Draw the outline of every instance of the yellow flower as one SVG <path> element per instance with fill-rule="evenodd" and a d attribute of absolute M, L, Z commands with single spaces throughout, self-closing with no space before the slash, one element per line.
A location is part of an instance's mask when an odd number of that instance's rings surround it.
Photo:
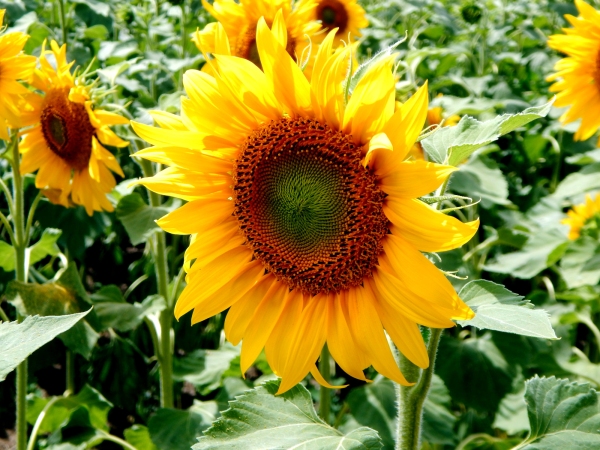
<path fill-rule="evenodd" d="M 593 200 L 590 194 L 586 194 L 586 198 L 584 204 L 575 205 L 572 209 L 567 212 L 568 217 L 562 220 L 561 223 L 571 226 L 568 235 L 569 239 L 574 240 L 580 237 L 582 229 L 586 226 L 591 218 L 596 217 L 600 217 L 600 194 L 597 194 L 595 200 Z"/>
<path fill-rule="evenodd" d="M 561 122 L 566 124 L 581 119 L 581 123 L 575 135 L 575 140 L 585 140 L 591 137 L 600 127 L 600 116 L 597 112 L 600 108 L 600 13 L 591 6 L 580 0 L 574 0 L 580 14 L 577 18 L 569 14 L 564 16 L 574 28 L 564 28 L 565 35 L 553 35 L 549 37 L 548 46 L 569 56 L 558 61 L 554 68 L 557 72 L 548 77 L 547 81 L 555 81 L 549 91 L 557 93 L 555 106 L 560 107 L 571 106 L 560 118 Z"/>
<path fill-rule="evenodd" d="M 25 107 L 23 98 L 31 92 L 17 81 L 30 79 L 36 63 L 36 57 L 24 55 L 22 51 L 28 36 L 20 32 L 12 32 L 0 35 L 0 139 L 9 140 L 8 127 L 17 128 L 23 126 L 20 113 Z M 0 8 L 0 31 L 1 31 L 5 10 Z"/>
<path fill-rule="evenodd" d="M 401 351 L 420 368 L 429 365 L 426 349 L 417 324 L 440 328 L 454 326 L 452 319 L 467 319 L 474 316 L 441 272 L 420 252 L 446 251 L 464 245 L 478 229 L 478 221 L 463 223 L 431 208 L 417 199 L 437 188 L 456 168 L 422 161 L 403 161 L 421 130 L 426 115 L 428 95 L 425 85 L 401 107 L 396 107 L 392 56 L 369 67 L 345 104 L 343 83 L 347 75 L 350 47 L 335 49 L 333 31 L 326 37 L 318 51 L 310 82 L 286 50 L 287 35 L 282 14 L 276 15 L 271 31 L 261 18 L 257 28 L 257 47 L 264 72 L 243 58 L 215 55 L 215 77 L 199 71 L 187 71 L 183 81 L 188 98 L 182 98 L 182 116 L 153 113 L 160 128 L 132 122 L 136 134 L 155 146 L 135 153 L 140 157 L 171 166 L 154 176 L 139 181 L 150 190 L 190 201 L 157 222 L 165 231 L 193 236 L 184 258 L 187 284 L 174 309 L 177 319 L 193 309 L 192 322 L 197 323 L 229 308 L 225 323 L 226 338 L 235 345 L 242 341 L 241 368 L 244 374 L 264 348 L 273 371 L 282 377 L 279 393 L 285 392 L 310 373 L 328 387 L 314 365 L 325 343 L 338 364 L 351 376 L 364 380 L 363 369 L 369 366 L 399 383 L 409 384 L 400 371 L 384 336 L 384 328 Z"/>
<path fill-rule="evenodd" d="M 47 51 L 44 43 L 39 61 L 40 67 L 35 72 L 31 84 L 44 94 L 31 101 L 37 125 L 27 130 L 19 148 L 22 152 L 21 173 L 30 173 L 38 170 L 35 183 L 39 189 L 45 189 L 46 196 L 53 202 L 67 207 L 73 204 L 83 205 L 90 216 L 95 211 L 113 211 L 113 206 L 105 195 L 115 187 L 115 180 L 110 170 L 124 177 L 116 158 L 102 144 L 120 147 L 128 146 L 127 142 L 120 139 L 110 130 L 109 125 L 128 124 L 128 120 L 121 116 L 107 111 L 96 109 L 90 96 L 91 88 L 79 84 L 70 72 L 73 62 L 68 63 L 66 59 L 66 44 L 59 48 L 57 42 L 51 41 L 51 50 Z"/>
<path fill-rule="evenodd" d="M 259 20 L 262 16 L 270 27 L 277 13 L 281 9 L 288 34 L 286 49 L 293 58 L 303 61 L 309 56 L 309 42 L 306 36 L 312 36 L 321 29 L 320 24 L 310 18 L 316 6 L 315 0 L 307 0 L 293 9 L 290 0 L 242 0 L 238 2 L 233 0 L 215 0 L 212 5 L 203 0 L 202 4 L 221 25 L 224 29 L 217 28 L 217 23 L 210 23 L 201 31 L 196 32 L 192 39 L 200 51 L 205 53 L 231 55 L 243 58 L 252 61 L 260 67 L 260 60 L 256 44 L 256 28 Z M 227 39 L 223 40 L 216 35 L 224 31 Z M 216 42 L 229 42 L 219 46 Z M 205 66 L 210 72 L 210 65 Z"/>
<path fill-rule="evenodd" d="M 327 32 L 337 27 L 336 38 L 336 43 L 339 44 L 343 41 L 347 43 L 353 42 L 356 38 L 361 36 L 361 29 L 366 28 L 368 24 L 365 11 L 357 2 L 357 0 L 316 0 L 317 5 L 309 19 L 319 21 Z M 312 3 L 315 0 L 301 0 L 299 4 L 301 6 L 308 3 Z"/>

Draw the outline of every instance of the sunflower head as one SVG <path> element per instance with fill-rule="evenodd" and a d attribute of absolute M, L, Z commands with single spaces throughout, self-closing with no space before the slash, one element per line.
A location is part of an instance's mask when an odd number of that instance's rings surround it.
<path fill-rule="evenodd" d="M 22 174 L 37 171 L 36 187 L 43 189 L 51 201 L 68 207 L 77 204 L 83 205 L 90 216 L 95 211 L 114 209 L 105 195 L 116 185 L 111 171 L 123 176 L 121 169 L 114 156 L 103 145 L 121 147 L 129 145 L 110 130 L 109 125 L 126 124 L 128 120 L 118 115 L 97 108 L 94 99 L 94 91 L 90 85 L 86 85 L 84 76 L 75 78 L 71 71 L 72 63 L 67 62 L 66 45 L 60 46 L 53 40 L 48 51 L 43 44 L 40 59 L 40 67 L 36 69 L 31 83 L 40 93 L 31 100 L 32 110 L 30 115 L 34 117 L 36 125 L 27 131 L 20 147 L 23 157 L 21 165 Z"/>
<path fill-rule="evenodd" d="M 600 125 L 600 115 L 596 114 L 600 107 L 600 41 L 598 37 L 600 33 L 600 13 L 591 6 L 580 0 L 574 0 L 579 12 L 579 16 L 564 15 L 572 27 L 563 29 L 565 34 L 551 35 L 548 40 L 549 47 L 568 55 L 556 63 L 554 68 L 556 72 L 548 77 L 547 81 L 554 81 L 549 91 L 557 93 L 555 107 L 570 107 L 560 118 L 561 122 L 565 124 L 578 120 L 582 120 L 575 136 L 575 140 L 586 140 L 596 133 Z"/>
<path fill-rule="evenodd" d="M 597 196 L 593 200 L 590 194 L 586 194 L 585 202 L 575 206 L 567 212 L 567 217 L 560 222 L 569 226 L 570 228 L 568 236 L 573 241 L 581 236 L 587 235 L 595 239 L 600 239 L 600 194 L 595 195 Z"/>
<path fill-rule="evenodd" d="M 348 97 L 344 88 L 352 47 L 335 46 L 335 30 L 328 34 L 317 51 L 310 81 L 286 49 L 287 34 L 283 13 L 276 14 L 271 29 L 263 18 L 258 21 L 256 40 L 262 70 L 248 60 L 216 53 L 213 63 L 214 75 L 193 70 L 185 73 L 181 117 L 159 112 L 153 114 L 159 128 L 133 122 L 135 133 L 155 146 L 138 152 L 137 156 L 171 166 L 153 177 L 138 181 L 152 191 L 185 199 L 188 203 L 157 221 L 168 232 L 193 235 L 185 256 L 187 285 L 174 308 L 177 319 L 193 309 L 192 322 L 198 322 L 229 308 L 225 324 L 226 338 L 236 345 L 242 340 L 241 367 L 244 374 L 263 349 L 272 368 L 282 379 L 279 392 L 285 392 L 311 372 L 317 381 L 329 387 L 314 365 L 325 343 L 340 366 L 350 375 L 366 381 L 363 370 L 369 366 L 400 383 L 411 384 L 400 372 L 385 337 L 384 328 L 402 352 L 419 367 L 428 367 L 427 352 L 417 324 L 438 327 L 453 326 L 452 319 L 471 318 L 474 313 L 464 304 L 442 273 L 421 253 L 454 249 L 469 240 L 476 231 L 479 222 L 463 223 L 431 208 L 417 198 L 435 190 L 456 168 L 427 162 L 404 160 L 426 121 L 428 99 L 426 85 L 403 104 L 395 102 L 394 55 L 370 65 Z"/>
<path fill-rule="evenodd" d="M 23 54 L 23 48 L 28 38 L 26 34 L 18 32 L 0 34 L 0 93 L 0 139 L 9 139 L 8 128 L 18 128 L 28 125 L 24 112 L 28 111 L 27 99 L 31 93 L 18 80 L 28 81 L 31 77 L 36 63 L 35 57 Z M 2 24 L 5 13 L 5 9 L 0 9 L 0 33 L 4 31 Z"/>
<path fill-rule="evenodd" d="M 261 62 L 259 57 L 256 40 L 256 29 L 258 22 L 261 17 L 271 26 L 276 15 L 280 10 L 284 20 L 287 37 L 286 51 L 294 58 L 302 59 L 307 57 L 307 36 L 312 36 L 321 29 L 319 23 L 310 18 L 316 5 L 314 0 L 310 0 L 293 8 L 289 1 L 278 0 L 274 1 L 262 0 L 236 2 L 232 0 L 215 0 L 212 5 L 203 0 L 203 5 L 219 23 L 223 27 L 218 27 L 216 23 L 208 24 L 202 31 L 198 31 L 192 39 L 200 50 L 205 53 L 232 55 L 251 61 L 260 67 Z M 225 46 L 217 44 L 223 41 L 222 32 L 227 42 Z M 212 66 L 206 65 L 207 70 Z"/>
<path fill-rule="evenodd" d="M 357 2 L 357 0 L 316 0 L 316 7 L 313 12 L 312 19 L 320 22 L 323 27 L 327 32 L 337 28 L 336 35 L 336 41 L 338 44 L 343 41 L 347 43 L 353 42 L 356 38 L 361 36 L 361 29 L 368 27 L 368 22 L 365 11 Z M 308 0 L 301 0 L 300 5 L 310 2 Z"/>

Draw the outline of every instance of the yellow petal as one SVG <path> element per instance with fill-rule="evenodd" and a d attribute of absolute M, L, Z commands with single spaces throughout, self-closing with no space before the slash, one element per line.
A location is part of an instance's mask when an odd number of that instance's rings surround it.
<path fill-rule="evenodd" d="M 221 223 L 229 217 L 233 211 L 233 205 L 232 201 L 228 199 L 228 194 L 220 192 L 214 194 L 208 195 L 201 199 L 195 200 L 188 203 L 158 220 L 157 224 L 166 231 L 173 234 L 190 234 L 199 233 Z"/>
<path fill-rule="evenodd" d="M 380 178 L 381 188 L 385 193 L 391 196 L 403 198 L 415 198 L 423 196 L 430 193 L 439 187 L 446 178 L 452 173 L 458 169 L 456 167 L 437 164 L 431 162 L 421 161 L 404 161 L 397 165 L 395 170 Z"/>

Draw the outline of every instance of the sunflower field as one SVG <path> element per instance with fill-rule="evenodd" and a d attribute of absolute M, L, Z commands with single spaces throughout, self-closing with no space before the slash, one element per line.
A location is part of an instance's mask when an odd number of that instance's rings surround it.
<path fill-rule="evenodd" d="M 261 450 L 265 449 L 350 450 L 600 449 L 600 71 L 600 2 L 551 0 L 0 0 L 0 450 Z"/>

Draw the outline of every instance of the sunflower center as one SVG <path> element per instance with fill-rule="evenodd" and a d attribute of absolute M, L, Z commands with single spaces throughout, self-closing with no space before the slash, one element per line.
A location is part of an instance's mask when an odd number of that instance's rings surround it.
<path fill-rule="evenodd" d="M 339 28 L 336 34 L 339 36 L 345 33 L 348 23 L 348 13 L 343 4 L 336 0 L 324 0 L 317 5 L 316 14 L 317 20 L 321 21 L 323 28 L 327 31 L 334 28 Z"/>
<path fill-rule="evenodd" d="M 361 165 L 361 148 L 353 143 L 349 136 L 315 120 L 286 118 L 270 123 L 254 133 L 246 140 L 234 168 L 234 187 L 235 215 L 246 238 L 246 243 L 268 271 L 290 287 L 311 295 L 346 289 L 361 284 L 364 277 L 370 276 L 382 250 L 381 242 L 387 233 L 388 223 L 382 208 L 385 195 L 377 186 L 375 176 Z"/>
<path fill-rule="evenodd" d="M 262 69 L 262 67 L 256 41 L 256 24 L 248 27 L 244 32 L 240 34 L 235 50 L 235 55 L 242 58 L 249 60 Z M 295 41 L 288 32 L 288 36 L 286 49 L 292 58 L 295 58 Z"/>
<path fill-rule="evenodd" d="M 41 116 L 41 127 L 44 138 L 49 149 L 63 160 L 73 169 L 80 170 L 87 168 L 92 150 L 92 138 L 95 133 L 95 128 L 91 123 L 87 112 L 83 104 L 72 102 L 68 99 L 69 88 L 57 88 L 49 91 L 45 98 Z"/>

